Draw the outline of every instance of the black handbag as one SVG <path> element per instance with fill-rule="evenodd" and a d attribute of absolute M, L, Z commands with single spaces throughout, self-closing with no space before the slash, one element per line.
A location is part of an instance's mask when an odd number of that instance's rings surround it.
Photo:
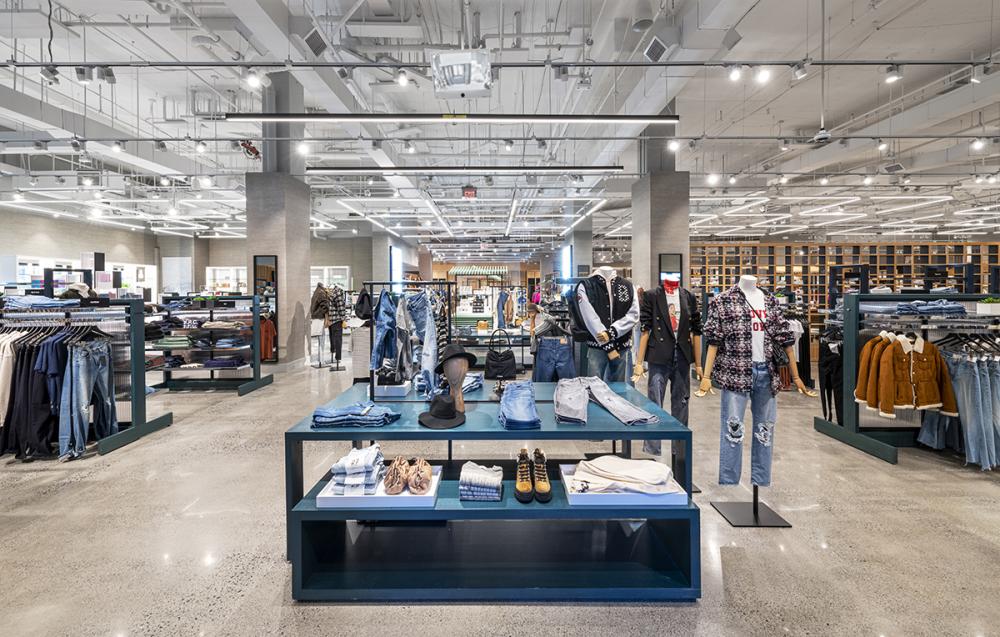
<path fill-rule="evenodd" d="M 517 366 L 514 353 L 511 347 L 511 342 L 509 333 L 502 329 L 497 329 L 491 334 L 489 342 L 489 351 L 487 352 L 484 375 L 486 379 L 497 380 L 507 380 L 516 378 L 517 372 Z M 494 338 L 498 333 L 503 333 L 507 338 L 507 350 L 497 350 L 494 346 Z"/>
<path fill-rule="evenodd" d="M 766 315 L 762 323 L 765 332 L 772 342 L 772 348 L 771 361 L 777 371 L 784 367 L 790 367 L 791 363 L 787 353 L 784 348 L 777 344 L 767 327 L 767 318 Z M 742 291 L 738 291 L 745 304 L 752 312 L 754 309 L 745 295 Z"/>

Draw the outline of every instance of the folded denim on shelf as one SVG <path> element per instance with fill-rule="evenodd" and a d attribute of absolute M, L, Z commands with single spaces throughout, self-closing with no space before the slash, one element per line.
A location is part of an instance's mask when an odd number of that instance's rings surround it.
<path fill-rule="evenodd" d="M 207 321 L 201 325 L 201 329 L 241 329 L 247 326 L 243 323 L 238 321 Z"/>
<path fill-rule="evenodd" d="M 243 358 L 239 356 L 234 356 L 232 357 L 222 357 L 210 359 L 204 362 L 205 368 L 215 368 L 222 369 L 243 367 L 246 363 Z"/>
<path fill-rule="evenodd" d="M 600 405 L 625 425 L 655 423 L 659 422 L 658 417 L 639 407 L 617 394 L 602 380 L 596 377 L 579 377 L 571 379 L 562 379 L 558 382 L 554 397 L 554 405 L 557 421 L 562 423 L 583 424 L 587 421 L 588 402 L 592 401 Z"/>
<path fill-rule="evenodd" d="M 966 316 L 966 308 L 960 303 L 943 299 L 933 301 L 928 301 L 916 300 L 897 304 L 895 313 L 898 315 L 910 315 L 914 314 L 927 316 L 928 315 Z"/>
<path fill-rule="evenodd" d="M 71 307 L 77 307 L 81 304 L 79 299 L 54 299 L 42 296 L 5 296 L 3 307 L 8 310 L 25 309 L 51 309 Z"/>
<path fill-rule="evenodd" d="M 387 470 L 384 465 L 380 467 L 364 473 L 335 475 L 331 478 L 331 482 L 335 485 L 340 486 L 371 486 L 375 485 L 383 479 Z"/>
<path fill-rule="evenodd" d="M 216 341 L 214 347 L 216 349 L 232 349 L 244 347 L 248 344 L 243 338 L 223 338 Z"/>
<path fill-rule="evenodd" d="M 378 481 L 374 485 L 363 485 L 359 487 L 339 485 L 335 484 L 331 487 L 332 494 L 340 496 L 349 495 L 349 496 L 362 495 L 370 496 L 376 494 L 378 486 Z"/>
<path fill-rule="evenodd" d="M 481 388 L 484 383 L 484 377 L 483 373 L 467 373 L 464 378 L 462 390 L 463 394 L 475 391 Z"/>
<path fill-rule="evenodd" d="M 312 426 L 317 428 L 324 427 L 382 427 L 398 420 L 401 415 L 388 407 L 369 401 L 364 401 L 341 407 L 320 406 L 314 412 Z"/>
<path fill-rule="evenodd" d="M 377 468 L 384 465 L 384 458 L 379 444 L 376 443 L 367 447 L 353 449 L 346 455 L 337 460 L 331 467 L 330 471 L 335 476 L 370 472 Z"/>
<path fill-rule="evenodd" d="M 515 381 L 507 384 L 501 397 L 500 406 L 499 422 L 506 430 L 521 430 L 540 429 L 541 421 L 538 415 L 535 402 L 534 387 L 532 381 Z"/>

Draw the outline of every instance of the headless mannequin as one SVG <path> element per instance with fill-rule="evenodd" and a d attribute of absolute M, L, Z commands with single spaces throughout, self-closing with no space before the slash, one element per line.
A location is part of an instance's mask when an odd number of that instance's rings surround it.
<path fill-rule="evenodd" d="M 464 413 L 464 404 L 463 383 L 467 372 L 469 368 L 469 362 L 463 357 L 455 357 L 444 362 L 443 369 L 444 374 L 449 384 L 451 397 L 452 397 L 457 411 Z"/>
<path fill-rule="evenodd" d="M 616 270 L 608 266 L 601 266 L 592 271 L 591 276 L 595 275 L 599 275 L 603 277 L 607 284 L 609 299 L 612 295 L 611 290 L 611 281 L 618 276 Z M 595 336 L 598 343 L 605 344 L 610 340 L 610 336 L 607 331 L 603 331 Z M 614 360 L 620 357 L 618 352 L 614 350 L 607 353 L 608 360 Z"/>
<path fill-rule="evenodd" d="M 742 275 L 738 284 L 740 289 L 746 296 L 750 304 L 754 309 L 763 308 L 765 304 L 765 293 L 757 287 L 757 277 L 750 275 Z M 694 395 L 698 397 L 702 397 L 709 393 L 716 394 L 711 384 L 711 376 L 718 349 L 717 345 L 709 345 L 704 372 L 699 388 Z M 789 368 L 791 372 L 793 381 L 799 392 L 807 396 L 814 397 L 818 395 L 815 391 L 808 389 L 798 375 L 794 345 L 790 345 L 785 348 L 790 363 Z"/>
<path fill-rule="evenodd" d="M 633 383 L 638 381 L 641 377 L 645 375 L 644 365 L 646 353 L 651 332 L 645 331 L 641 334 L 636 362 L 634 366 L 632 379 Z M 693 349 L 695 371 L 697 380 L 701 380 L 703 373 L 701 362 L 701 336 L 692 334 L 691 338 Z M 676 275 L 667 275 L 663 282 L 663 287 L 666 294 L 669 295 L 678 293 L 680 288 L 680 277 Z"/>

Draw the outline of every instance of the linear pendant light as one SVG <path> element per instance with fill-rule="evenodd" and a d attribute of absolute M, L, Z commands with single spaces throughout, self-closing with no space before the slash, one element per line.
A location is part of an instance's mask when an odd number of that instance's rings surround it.
<path fill-rule="evenodd" d="M 624 167 L 620 165 L 609 165 L 605 166 L 470 166 L 448 167 L 435 166 L 381 167 L 306 167 L 306 175 L 468 175 L 498 174 L 503 175 L 560 175 L 568 173 L 583 174 L 604 174 L 624 171 Z"/>
<path fill-rule="evenodd" d="M 678 124 L 680 118 L 676 115 L 646 115 L 528 114 L 498 114 L 404 113 L 393 114 L 379 113 L 225 113 L 225 120 L 236 122 L 286 122 L 428 124 L 442 123 L 447 124 L 615 124 L 628 125 L 632 124 L 647 125 Z"/>

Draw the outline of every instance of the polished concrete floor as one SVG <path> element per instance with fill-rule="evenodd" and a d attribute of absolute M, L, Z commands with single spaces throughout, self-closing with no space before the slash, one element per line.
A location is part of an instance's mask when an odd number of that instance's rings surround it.
<path fill-rule="evenodd" d="M 780 396 L 773 485 L 764 498 L 795 526 L 790 529 L 733 529 L 708 505 L 712 499 L 750 499 L 747 487 L 718 487 L 718 396 L 692 400 L 692 427 L 695 432 L 695 482 L 706 491 L 695 498 L 702 510 L 703 599 L 692 604 L 378 605 L 300 604 L 290 600 L 290 568 L 284 559 L 282 432 L 344 388 L 350 374 L 309 369 L 277 375 L 275 384 L 242 398 L 229 393 L 180 393 L 152 397 L 153 410 L 170 407 L 176 424 L 120 451 L 64 464 L 49 462 L 22 464 L 0 457 L 0 635 L 464 635 L 969 635 L 991 635 L 1000 629 L 1000 475 L 986 474 L 931 452 L 905 449 L 894 467 L 812 431 L 820 401 L 790 394 Z M 306 446 L 307 471 L 318 477 L 346 448 L 340 444 Z M 492 443 L 476 443 L 460 450 L 470 456 L 505 456 L 517 450 Z M 443 453 L 443 445 L 389 444 L 385 454 Z M 577 447 L 549 448 L 550 454 L 604 450 L 606 445 L 586 443 Z"/>

